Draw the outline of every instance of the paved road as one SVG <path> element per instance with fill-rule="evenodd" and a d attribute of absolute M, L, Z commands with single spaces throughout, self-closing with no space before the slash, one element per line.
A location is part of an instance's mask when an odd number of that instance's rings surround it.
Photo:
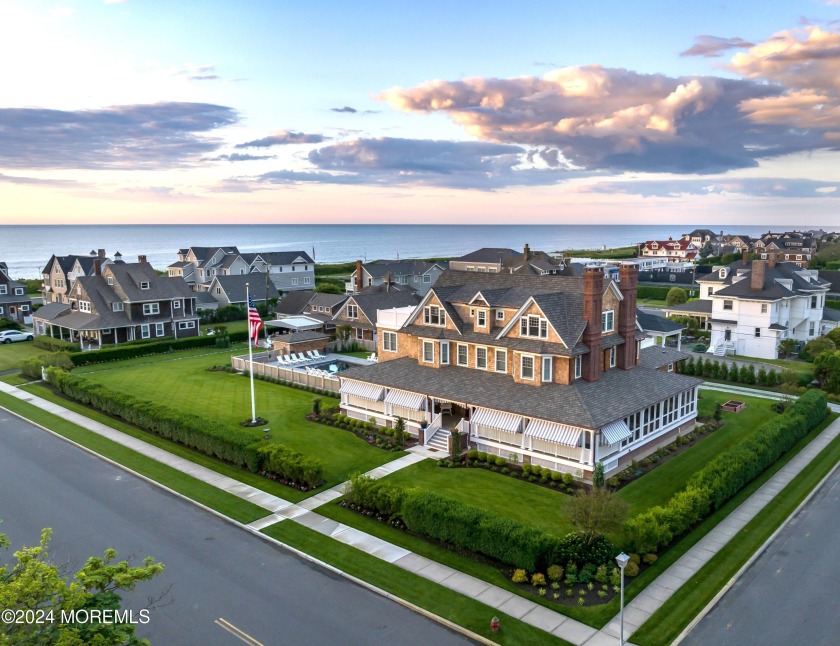
<path fill-rule="evenodd" d="M 8 535 L 14 548 L 37 543 L 41 527 L 53 527 L 52 556 L 59 562 L 71 561 L 77 568 L 90 555 L 100 555 L 106 547 L 115 547 L 121 558 L 151 555 L 167 566 L 163 575 L 141 586 L 125 605 L 139 611 L 146 603 L 146 598 L 170 586 L 169 605 L 152 611 L 150 623 L 138 629 L 138 635 L 150 638 L 154 644 L 210 645 L 303 644 L 457 644 L 471 643 L 464 637 L 290 553 L 269 544 L 232 525 L 0 410 L 0 530 Z M 222 618 L 258 642 L 237 638 L 214 623 Z"/>
<path fill-rule="evenodd" d="M 686 645 L 737 645 L 788 646 L 792 644 L 806 644 L 810 646 L 833 645 L 840 641 L 840 595 L 837 590 L 840 579 L 840 538 L 837 531 L 837 520 L 840 515 L 840 471 L 837 471 L 711 611 L 682 642 Z"/>

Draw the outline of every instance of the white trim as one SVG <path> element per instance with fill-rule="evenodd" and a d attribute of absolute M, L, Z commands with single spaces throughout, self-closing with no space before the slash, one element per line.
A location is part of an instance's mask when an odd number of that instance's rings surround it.
<path fill-rule="evenodd" d="M 527 354 L 520 354 L 520 367 L 519 376 L 521 380 L 536 381 L 536 366 L 535 355 Z M 523 363 L 526 358 L 530 359 L 532 363 L 531 371 L 532 373 L 531 377 L 525 377 L 523 373 Z"/>

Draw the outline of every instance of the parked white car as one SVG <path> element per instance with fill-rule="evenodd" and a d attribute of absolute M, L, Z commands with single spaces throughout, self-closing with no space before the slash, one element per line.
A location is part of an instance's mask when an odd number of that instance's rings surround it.
<path fill-rule="evenodd" d="M 13 330 L 6 330 L 1 332 L 0 333 L 0 342 L 5 344 L 14 342 L 25 341 L 32 341 L 34 336 L 30 333 Z"/>

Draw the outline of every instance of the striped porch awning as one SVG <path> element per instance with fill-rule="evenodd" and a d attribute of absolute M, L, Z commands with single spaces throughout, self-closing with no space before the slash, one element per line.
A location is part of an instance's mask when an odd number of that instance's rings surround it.
<path fill-rule="evenodd" d="M 476 408 L 470 419 L 471 424 L 476 424 L 490 427 L 509 432 L 520 432 L 521 428 L 522 416 L 495 410 L 483 408 Z"/>
<path fill-rule="evenodd" d="M 528 425 L 524 434 L 542 440 L 556 443 L 571 447 L 575 447 L 579 446 L 581 437 L 583 430 L 579 428 L 560 423 L 552 422 L 546 420 L 534 419 Z"/>
<path fill-rule="evenodd" d="M 378 401 L 382 399 L 385 389 L 383 386 L 364 382 L 346 379 L 341 379 L 340 393 L 354 396 L 374 401 Z"/>
<path fill-rule="evenodd" d="M 385 402 L 396 406 L 407 408 L 413 410 L 422 410 L 424 406 L 425 395 L 397 389 L 390 389 L 385 397 Z"/>
<path fill-rule="evenodd" d="M 614 444 L 632 435 L 632 432 L 623 420 L 618 420 L 607 425 L 600 430 L 604 439 L 609 444 Z"/>

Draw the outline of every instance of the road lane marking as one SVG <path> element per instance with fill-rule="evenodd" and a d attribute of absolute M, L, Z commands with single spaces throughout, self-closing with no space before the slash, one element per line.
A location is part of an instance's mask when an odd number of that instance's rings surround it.
<path fill-rule="evenodd" d="M 224 630 L 231 634 L 250 646 L 264 646 L 263 644 L 235 626 L 223 618 L 219 617 L 214 623 Z"/>

